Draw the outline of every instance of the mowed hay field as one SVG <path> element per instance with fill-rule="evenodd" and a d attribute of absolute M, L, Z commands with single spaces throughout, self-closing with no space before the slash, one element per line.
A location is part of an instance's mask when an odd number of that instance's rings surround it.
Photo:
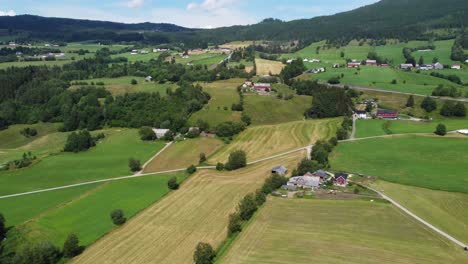
<path fill-rule="evenodd" d="M 384 191 L 384 193 L 423 219 L 454 237 L 466 243 L 468 242 L 468 194 L 451 192 L 438 191 L 422 188 L 410 186 L 391 183 L 383 181 L 376 181 L 370 185 L 377 190 Z"/>
<path fill-rule="evenodd" d="M 193 253 L 197 244 L 201 241 L 207 242 L 218 248 L 227 235 L 228 216 L 236 209 L 238 203 L 247 193 L 252 192 L 259 188 L 270 173 L 272 167 L 281 164 L 291 168 L 305 156 L 305 152 L 300 152 L 231 172 L 219 172 L 215 170 L 205 170 L 197 172 L 182 184 L 181 188 L 137 215 L 122 227 L 109 234 L 90 247 L 80 256 L 71 263 L 168 263 L 172 264 L 183 263 L 192 263 Z"/>
<path fill-rule="evenodd" d="M 330 164 L 334 169 L 369 175 L 391 182 L 439 190 L 468 193 L 468 161 L 468 141 L 466 137 L 458 138 L 427 136 L 400 136 L 396 137 L 369 139 L 351 142 L 340 143 L 330 155 Z"/>
<path fill-rule="evenodd" d="M 312 97 L 308 96 L 296 96 L 292 99 L 286 100 L 279 99 L 274 96 L 246 95 L 244 98 L 244 110 L 247 115 L 251 117 L 253 125 L 258 125 L 273 124 L 303 120 L 304 118 L 304 112 L 311 107 L 312 101 Z"/>
<path fill-rule="evenodd" d="M 279 75 L 282 70 L 284 66 L 281 61 L 274 61 L 270 60 L 260 59 L 256 58 L 255 61 L 257 69 L 257 75 Z"/>
<path fill-rule="evenodd" d="M 426 228 L 388 203 L 382 202 L 372 202 L 361 200 L 323 200 L 270 198 L 264 207 L 259 211 L 250 224 L 239 236 L 220 263 L 226 264 L 269 263 L 331 263 L 335 264 L 412 263 L 426 264 L 431 263 L 467 263 L 468 255 L 459 247 Z"/>
<path fill-rule="evenodd" d="M 218 162 L 226 162 L 230 153 L 236 150 L 242 150 L 246 152 L 248 161 L 253 161 L 264 158 L 309 145 L 321 139 L 328 139 L 334 136 L 338 126 L 342 120 L 340 117 L 333 119 L 326 119 L 298 121 L 275 125 L 269 125 L 249 127 L 234 139 L 231 143 L 223 147 L 209 158 L 210 163 L 215 164 Z"/>
<path fill-rule="evenodd" d="M 211 128 L 215 127 L 219 124 L 228 121 L 240 121 L 241 112 L 232 111 L 231 108 L 232 104 L 238 104 L 240 99 L 236 88 L 243 84 L 245 80 L 237 78 L 209 83 L 199 83 L 203 88 L 203 90 L 211 95 L 211 99 L 208 104 L 204 106 L 201 110 L 193 114 L 190 119 L 190 122 L 194 124 L 200 119 L 208 122 Z"/>
<path fill-rule="evenodd" d="M 223 145 L 222 141 L 216 138 L 196 138 L 174 143 L 168 148 L 149 163 L 144 169 L 144 173 L 147 173 L 161 171 L 175 169 L 186 168 L 191 165 L 197 165 L 199 162 L 200 153 L 204 153 L 207 157 Z"/>

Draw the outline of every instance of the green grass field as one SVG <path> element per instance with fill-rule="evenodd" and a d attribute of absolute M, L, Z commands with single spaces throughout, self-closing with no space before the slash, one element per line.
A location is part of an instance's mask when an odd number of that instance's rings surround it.
<path fill-rule="evenodd" d="M 218 263 L 232 264 L 257 263 L 324 263 L 347 264 L 354 263 L 358 264 L 371 263 L 466 263 L 468 257 L 462 249 L 444 239 L 434 232 L 430 231 L 388 203 L 378 202 L 371 203 L 367 200 L 339 200 L 291 199 L 271 198 L 257 214 L 250 225 L 240 234 L 228 252 Z"/>
<path fill-rule="evenodd" d="M 61 125 L 59 124 L 38 123 L 40 124 L 26 125 L 12 125 L 7 129 L 0 132 L 0 164 L 6 162 L 18 159 L 20 159 L 24 153 L 30 152 L 40 159 L 54 153 L 60 152 L 63 149 L 68 133 L 57 132 L 57 128 Z M 36 128 L 38 132 L 38 135 L 34 137 L 23 137 L 19 131 L 27 127 Z"/>
<path fill-rule="evenodd" d="M 451 192 L 438 191 L 410 186 L 391 183 L 383 181 L 378 181 L 371 184 L 375 189 L 384 191 L 384 193 L 420 217 L 454 237 L 464 242 L 468 241 L 468 210 L 464 210 L 468 207 L 468 194 Z"/>
<path fill-rule="evenodd" d="M 143 163 L 156 153 L 163 147 L 164 143 L 160 142 L 142 142 L 139 138 L 137 129 L 112 129 L 104 131 L 107 135 L 105 139 L 95 147 L 85 152 L 77 153 L 62 153 L 48 157 L 33 166 L 23 169 L 12 171 L 0 172 L 0 194 L 7 194 L 30 191 L 45 188 L 59 186 L 81 182 L 127 175 L 131 175 L 128 165 L 128 158 L 133 157 L 139 159 Z"/>
<path fill-rule="evenodd" d="M 229 55 L 217 53 L 202 53 L 200 54 L 189 54 L 189 58 L 182 58 L 181 56 L 177 55 L 175 56 L 176 60 L 177 63 L 186 64 L 190 63 L 196 65 L 206 65 L 210 66 L 211 65 L 218 64 Z"/>
<path fill-rule="evenodd" d="M 252 118 L 252 124 L 257 125 L 272 124 L 303 120 L 304 118 L 304 112 L 311 107 L 312 101 L 312 97 L 308 96 L 296 96 L 290 100 L 277 99 L 275 95 L 270 96 L 254 95 L 246 95 L 244 98 L 244 112 Z"/>
<path fill-rule="evenodd" d="M 98 83 L 96 82 L 101 82 L 105 84 L 104 87 L 115 96 L 122 95 L 126 93 L 145 92 L 157 92 L 164 97 L 168 88 L 175 90 L 177 87 L 177 85 L 172 83 L 167 83 L 161 84 L 154 82 L 148 82 L 144 80 L 146 79 L 142 77 L 128 76 L 123 77 L 115 78 L 98 78 L 94 79 L 84 80 L 83 81 L 91 85 L 91 82 Z M 137 85 L 132 85 L 131 82 L 133 79 L 137 80 Z M 76 85 L 71 87 L 71 89 L 76 89 L 81 86 Z"/>
<path fill-rule="evenodd" d="M 399 120 L 395 121 L 391 120 L 373 119 L 375 120 L 357 120 L 356 125 L 356 138 L 360 138 L 390 134 L 418 133 L 433 133 L 436 129 L 437 125 L 441 123 L 446 125 L 448 131 L 451 131 L 461 129 L 468 128 L 468 119 L 437 119 L 430 122 L 423 122 L 407 121 Z M 384 125 L 388 129 L 384 131 Z"/>
<path fill-rule="evenodd" d="M 73 233 L 77 234 L 80 240 L 83 245 L 88 245 L 95 241 L 100 237 L 111 230 L 115 227 L 110 218 L 110 212 L 115 209 L 122 209 L 126 217 L 130 218 L 140 211 L 161 198 L 169 192 L 167 182 L 170 177 L 177 176 L 179 181 L 184 180 L 185 174 L 179 175 L 159 175 L 135 179 L 131 179 L 109 183 L 102 185 L 83 197 L 76 199 L 65 205 L 50 211 L 32 222 L 29 222 L 24 226 L 19 227 L 20 232 L 26 231 L 26 234 L 22 234 L 30 240 L 35 241 L 41 240 L 52 241 L 58 245 L 62 245 L 68 234 Z"/>
<path fill-rule="evenodd" d="M 382 138 L 365 140 L 352 142 L 340 143 L 330 157 L 331 166 L 335 169 L 375 176 L 383 180 L 403 184 L 439 190 L 468 193 L 468 165 L 466 161 L 468 157 L 468 140 L 464 138 L 450 138 L 423 136 L 402 136 L 404 137 Z"/>
<path fill-rule="evenodd" d="M 190 122 L 194 124 L 200 119 L 207 121 L 212 129 L 222 122 L 231 121 L 239 121 L 241 113 L 237 112 L 231 111 L 231 105 L 239 103 L 239 96 L 237 91 L 237 87 L 243 84 L 245 80 L 241 79 L 229 79 L 231 80 L 219 81 L 211 83 L 201 83 L 203 90 L 211 95 L 211 99 L 207 105 L 205 105 L 203 109 L 193 114 L 190 119 Z"/>

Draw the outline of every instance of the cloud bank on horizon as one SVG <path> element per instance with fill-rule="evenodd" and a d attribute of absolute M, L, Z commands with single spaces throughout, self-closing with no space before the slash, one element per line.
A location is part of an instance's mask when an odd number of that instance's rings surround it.
<path fill-rule="evenodd" d="M 40 1 L 22 0 L 0 0 L 0 16 L 14 16 L 18 14 L 29 14 L 53 17 L 61 17 L 110 21 L 130 23 L 149 22 L 158 22 L 171 23 L 187 27 L 207 28 L 257 23 L 266 18 L 276 18 L 284 20 L 290 20 L 304 18 L 310 18 L 322 15 L 329 15 L 377 2 L 377 0 L 276 0 L 269 3 L 262 0 L 141 0 L 69 0 L 65 1 L 57 0 L 44 0 Z"/>

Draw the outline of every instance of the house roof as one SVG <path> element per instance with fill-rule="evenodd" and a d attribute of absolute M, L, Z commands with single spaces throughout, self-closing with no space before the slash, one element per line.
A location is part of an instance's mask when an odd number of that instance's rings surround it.
<path fill-rule="evenodd" d="M 317 187 L 320 185 L 320 181 L 319 177 L 301 176 L 297 176 L 289 179 L 288 183 L 305 186 L 313 187 Z"/>
<path fill-rule="evenodd" d="M 283 174 L 287 172 L 287 168 L 283 166 L 277 166 L 273 168 L 272 169 L 273 172 L 281 173 Z"/>
<path fill-rule="evenodd" d="M 349 175 L 350 174 L 344 173 L 337 173 L 339 174 L 335 174 L 335 179 L 342 178 L 347 179 Z"/>
<path fill-rule="evenodd" d="M 323 178 L 323 177 L 327 177 L 329 175 L 323 170 L 318 170 L 314 172 L 314 175 L 317 175 Z"/>

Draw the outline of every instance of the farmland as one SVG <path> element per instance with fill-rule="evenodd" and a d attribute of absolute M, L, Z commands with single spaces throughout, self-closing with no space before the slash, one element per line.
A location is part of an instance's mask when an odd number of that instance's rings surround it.
<path fill-rule="evenodd" d="M 290 100 L 286 100 L 278 99 L 273 96 L 266 96 L 248 95 L 244 97 L 245 105 L 245 113 L 252 118 L 252 124 L 257 125 L 274 124 L 294 121 L 303 120 L 304 118 L 304 113 L 311 105 L 312 97 L 306 96 L 296 96 Z"/>
<path fill-rule="evenodd" d="M 219 246 L 226 236 L 227 229 L 228 215 L 234 211 L 239 200 L 246 194 L 260 187 L 266 177 L 270 175 L 271 167 L 280 163 L 289 167 L 293 166 L 306 154 L 302 153 L 295 153 L 278 159 L 274 159 L 232 172 L 220 172 L 213 170 L 204 170 L 198 172 L 183 183 L 180 189 L 174 192 L 159 202 L 152 205 L 132 219 L 124 226 L 101 239 L 89 248 L 80 256 L 73 263 L 100 263 L 104 262 L 141 263 L 149 262 L 162 263 L 186 263 L 191 262 L 196 244 L 201 241 L 209 242 L 215 247 Z"/>
<path fill-rule="evenodd" d="M 335 149 L 330 158 L 331 166 L 335 169 L 375 176 L 387 181 L 438 190 L 468 193 L 468 184 L 462 184 L 468 181 L 468 177 L 465 172 L 468 168 L 466 163 L 468 142 L 465 138 L 447 138 L 427 136 L 402 136 L 404 137 L 382 138 L 342 143 Z"/>
<path fill-rule="evenodd" d="M 439 237 L 436 233 L 428 230 L 406 215 L 402 214 L 394 207 L 387 203 L 358 200 L 320 200 L 271 198 L 263 208 L 259 211 L 250 224 L 239 236 L 220 263 L 236 264 L 247 263 L 311 263 L 311 261 L 319 263 L 436 263 L 464 263 L 468 258 L 463 251 Z"/>
<path fill-rule="evenodd" d="M 0 194 L 7 194 L 30 191 L 37 189 L 52 187 L 86 181 L 129 175 L 128 160 L 131 156 L 145 162 L 165 145 L 161 142 L 142 142 L 139 138 L 137 130 L 131 129 L 111 129 L 105 131 L 106 137 L 103 141 L 93 148 L 88 151 L 80 153 L 62 153 L 48 157 L 36 164 L 30 167 L 13 171 L 0 172 Z"/>
<path fill-rule="evenodd" d="M 337 127 L 341 121 L 341 117 L 334 119 L 310 120 L 292 122 L 275 125 L 269 125 L 250 127 L 234 138 L 233 142 L 221 148 L 209 158 L 209 163 L 223 162 L 227 161 L 228 156 L 230 152 L 240 149 L 246 152 L 248 161 L 253 161 L 258 159 L 267 157 L 287 151 L 296 149 L 311 144 L 320 139 L 328 139 L 335 135 Z"/>
<path fill-rule="evenodd" d="M 242 79 L 229 79 L 231 80 L 219 81 L 211 83 L 201 83 L 203 90 L 211 95 L 211 101 L 201 110 L 192 115 L 190 119 L 191 123 L 195 124 L 196 121 L 200 119 L 208 122 L 212 129 L 222 122 L 231 121 L 239 121 L 241 113 L 230 110 L 232 105 L 239 103 L 239 96 L 236 88 L 241 85 L 245 81 Z"/>
<path fill-rule="evenodd" d="M 178 63 L 184 64 L 205 65 L 210 66 L 216 64 L 218 64 L 229 55 L 217 53 L 210 53 L 206 52 L 208 53 L 199 53 L 189 54 L 187 59 L 180 56 L 179 55 L 175 56 L 177 64 Z"/>
<path fill-rule="evenodd" d="M 147 82 L 144 77 L 126 76 L 125 77 L 113 78 L 98 78 L 81 81 L 89 84 L 104 83 L 104 88 L 108 91 L 114 96 L 123 95 L 127 93 L 144 92 L 160 93 L 160 95 L 166 95 L 167 89 L 175 89 L 178 87 L 172 83 L 166 83 L 162 84 L 153 82 Z M 80 87 L 79 85 L 75 85 L 70 88 L 72 89 L 76 89 Z M 136 80 L 138 84 L 132 85 L 131 83 L 132 80 Z"/>
<path fill-rule="evenodd" d="M 433 133 L 436 129 L 437 125 L 441 123 L 446 125 L 448 131 L 452 131 L 468 127 L 468 119 L 436 119 L 432 121 L 428 122 L 420 122 L 410 121 L 396 120 L 398 121 L 391 120 L 387 120 L 375 119 L 373 120 L 357 120 L 356 137 L 360 138 L 390 134 L 419 133 Z"/>
<path fill-rule="evenodd" d="M 268 60 L 262 59 L 256 59 L 255 61 L 257 68 L 257 75 L 278 75 L 281 71 L 284 66 L 281 62 Z"/>
<path fill-rule="evenodd" d="M 439 191 L 432 190 L 410 186 L 391 183 L 383 181 L 377 181 L 370 184 L 373 188 L 384 191 L 384 193 L 413 212 L 420 217 L 454 237 L 462 241 L 468 241 L 468 222 L 465 220 L 468 219 L 468 211 L 463 209 L 468 207 L 468 194 L 464 193 L 460 193 Z"/>
<path fill-rule="evenodd" d="M 174 143 L 160 155 L 151 161 L 144 169 L 144 173 L 154 172 L 175 169 L 186 168 L 191 165 L 197 165 L 199 162 L 199 156 L 201 152 L 208 156 L 218 149 L 223 144 L 221 140 L 214 138 L 198 138 L 196 139 L 190 139 Z"/>

